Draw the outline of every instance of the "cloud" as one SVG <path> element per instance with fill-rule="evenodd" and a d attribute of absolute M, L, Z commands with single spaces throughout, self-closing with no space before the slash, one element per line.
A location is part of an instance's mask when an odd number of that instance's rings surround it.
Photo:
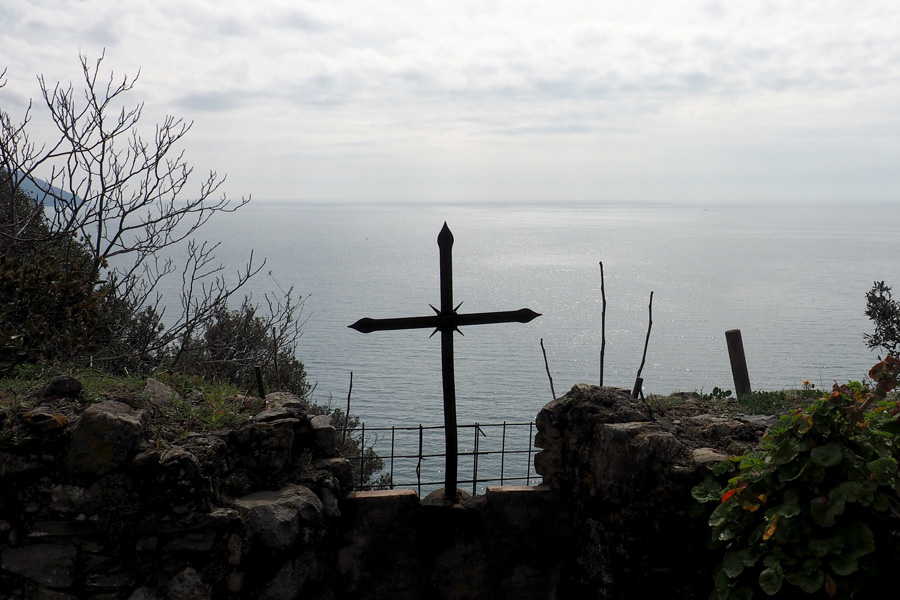
<path fill-rule="evenodd" d="M 317 16 L 306 10 L 295 7 L 290 7 L 279 11 L 275 11 L 268 20 L 270 26 L 288 29 L 301 32 L 321 34 L 333 30 L 333 26 L 326 20 Z"/>
<path fill-rule="evenodd" d="M 247 106 L 250 100 L 247 95 L 234 91 L 224 92 L 216 91 L 206 92 L 190 93 L 177 98 L 173 102 L 174 105 L 190 112 L 217 112 L 237 110 Z"/>
<path fill-rule="evenodd" d="M 663 177 L 688 154 L 697 173 L 734 158 L 724 171 L 743 181 L 766 171 L 770 164 L 799 135 L 837 149 L 850 143 L 861 149 L 879 131 L 896 131 L 896 108 L 900 99 L 900 7 L 888 0 L 772 3 L 728 3 L 718 0 L 595 2 L 568 0 L 552 3 L 517 0 L 469 1 L 409 0 L 305 2 L 270 0 L 260 6 L 231 0 L 165 1 L 136 5 L 104 0 L 34 0 L 26 6 L 16 0 L 0 0 L 0 46 L 8 51 L 10 85 L 1 92 L 0 107 L 35 90 L 33 74 L 46 73 L 49 81 L 78 81 L 77 52 L 95 55 L 107 47 L 106 66 L 118 73 L 142 73 L 134 96 L 147 101 L 146 113 L 185 112 L 197 123 L 190 137 L 210 162 L 250 171 L 255 157 L 296 156 L 299 148 L 331 162 L 315 178 L 344 190 L 347 184 L 334 174 L 376 163 L 400 179 L 407 170 L 383 167 L 387 160 L 422 164 L 421 173 L 441 172 L 440 161 L 451 155 L 463 179 L 468 169 L 485 179 L 478 159 L 514 152 L 540 188 L 542 145 L 559 155 L 545 161 L 548 180 L 561 164 L 582 165 L 584 172 L 566 166 L 567 177 L 588 186 L 599 181 L 586 156 L 626 166 L 639 163 L 641 178 Z M 852 164 L 879 164 L 900 154 L 898 137 L 879 140 L 879 158 L 859 151 Z M 822 133 L 837 122 L 843 127 L 842 140 Z M 498 167 L 498 179 L 517 189 Z"/>

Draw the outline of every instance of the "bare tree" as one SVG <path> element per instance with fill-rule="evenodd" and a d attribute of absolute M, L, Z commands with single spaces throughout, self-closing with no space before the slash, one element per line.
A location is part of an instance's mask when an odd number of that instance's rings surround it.
<path fill-rule="evenodd" d="M 232 201 L 219 191 L 225 179 L 212 170 L 192 192 L 188 185 L 194 170 L 185 160 L 180 145 L 192 124 L 168 115 L 149 138 L 141 135 L 138 125 L 144 108 L 143 102 L 129 107 L 125 103 L 138 78 L 100 74 L 104 55 L 93 63 L 80 55 L 83 86 L 51 84 L 38 75 L 42 100 L 56 129 L 52 140 L 37 142 L 28 135 L 33 106 L 30 102 L 22 119 L 17 121 L 0 108 L 0 168 L 3 199 L 19 197 L 23 186 L 38 190 L 37 201 L 25 206 L 10 201 L 0 233 L 3 248 L 76 238 L 87 251 L 86 286 L 91 289 L 105 288 L 107 296 L 134 314 L 143 311 L 159 334 L 146 341 L 146 352 L 174 346 L 175 357 L 200 327 L 265 264 L 254 265 L 252 253 L 233 281 L 226 281 L 222 265 L 215 262 L 216 244 L 194 242 L 193 236 L 214 214 L 235 211 L 247 203 L 250 197 Z M 182 279 L 181 312 L 164 328 L 161 323 L 160 297 L 156 289 L 160 279 L 179 270 L 171 259 L 162 258 L 181 243 L 187 245 L 187 260 L 180 270 Z M 43 218 L 47 227 L 35 228 L 28 225 Z"/>

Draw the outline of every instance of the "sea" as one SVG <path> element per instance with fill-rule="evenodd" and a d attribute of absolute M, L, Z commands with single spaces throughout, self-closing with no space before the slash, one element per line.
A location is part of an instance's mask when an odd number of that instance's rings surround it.
<path fill-rule="evenodd" d="M 531 309 L 542 315 L 531 322 L 468 326 L 455 336 L 456 403 L 459 424 L 529 423 L 543 406 L 578 383 L 600 384 L 604 294 L 606 302 L 603 384 L 632 389 L 646 344 L 646 362 L 642 371 L 644 395 L 734 389 L 724 332 L 740 329 L 753 390 L 797 389 L 807 379 L 819 389 L 830 389 L 834 381 L 862 380 L 878 358 L 863 339 L 874 327 L 865 315 L 866 293 L 877 280 L 900 286 L 900 207 L 895 203 L 565 203 L 398 203 L 253 201 L 233 214 L 219 214 L 199 231 L 211 242 L 222 241 L 216 253 L 227 274 L 237 272 L 251 254 L 267 263 L 245 289 L 255 300 L 290 289 L 303 300 L 303 327 L 296 357 L 305 365 L 315 402 L 349 410 L 360 417 L 380 455 L 418 453 L 418 432 L 412 431 L 400 442 L 387 429 L 443 424 L 440 336 L 427 329 L 359 333 L 348 326 L 363 317 L 383 318 L 431 315 L 440 302 L 438 234 L 445 222 L 453 235 L 453 295 L 461 313 Z M 461 451 L 497 441 L 500 428 L 461 431 Z M 409 465 L 395 472 L 395 481 L 417 477 Z M 482 474 L 496 475 L 499 467 L 482 458 Z M 425 446 L 440 450 L 444 441 L 439 430 Z M 424 462 L 436 468 L 439 480 L 443 459 L 429 458 Z M 534 475 L 529 454 L 527 464 L 529 483 Z"/>

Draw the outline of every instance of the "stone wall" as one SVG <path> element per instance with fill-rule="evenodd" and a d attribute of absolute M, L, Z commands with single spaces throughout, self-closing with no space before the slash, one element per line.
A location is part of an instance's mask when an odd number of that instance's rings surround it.
<path fill-rule="evenodd" d="M 0 599 L 197 600 L 251 598 L 272 600 L 356 598 L 539 599 L 566 598 L 707 597 L 710 561 L 705 555 L 706 528 L 694 513 L 689 489 L 700 478 L 699 466 L 753 443 L 765 426 L 761 421 L 724 416 L 655 414 L 624 390 L 578 385 L 539 413 L 536 464 L 545 486 L 489 488 L 487 494 L 449 505 L 438 491 L 421 502 L 411 490 L 353 492 L 350 463 L 335 455 L 334 431 L 327 418 L 307 416 L 300 401 L 287 395 L 272 395 L 270 406 L 239 428 L 216 433 L 186 435 L 176 443 L 160 441 L 157 427 L 172 401 L 172 390 L 151 381 L 143 394 L 108 399 L 71 414 L 49 393 L 35 408 L 16 417 L 29 432 L 28 440 L 8 442 L 0 452 Z"/>
<path fill-rule="evenodd" d="M 296 397 L 271 394 L 268 407 L 239 428 L 207 434 L 188 434 L 175 442 L 163 442 L 156 433 L 171 408 L 174 391 L 151 379 L 145 392 L 86 405 L 46 394 L 36 407 L 15 417 L 29 435 L 0 449 L 0 599 L 170 600 L 336 598 L 553 598 L 562 569 L 554 557 L 565 541 L 569 520 L 548 488 L 492 488 L 484 495 L 452 506 L 431 496 L 421 503 L 412 490 L 353 493 L 350 462 L 335 455 L 335 433 L 326 417 L 309 417 Z M 78 396 L 78 385 L 63 393 Z"/>
<path fill-rule="evenodd" d="M 443 489 L 420 502 L 413 490 L 359 492 L 351 494 L 341 506 L 344 519 L 337 562 L 340 597 L 359 599 L 474 599 L 551 600 L 557 597 L 563 562 L 559 559 L 571 539 L 570 520 L 557 495 L 547 487 L 488 487 L 485 495 L 472 498 L 465 494 L 461 503 L 451 506 L 441 501 Z"/>
<path fill-rule="evenodd" d="M 535 457 L 535 465 L 545 484 L 557 491 L 570 514 L 575 535 L 562 577 L 560 597 L 618 599 L 663 597 L 690 600 L 708 597 L 712 589 L 711 573 L 718 558 L 707 550 L 709 534 L 705 515 L 690 494 L 691 488 L 702 480 L 705 465 L 754 448 L 772 418 L 736 414 L 736 406 L 721 405 L 715 415 L 690 398 L 671 411 L 653 409 L 645 401 L 632 399 L 629 390 L 578 384 L 564 396 L 546 405 L 537 416 L 536 446 L 544 449 Z"/>
<path fill-rule="evenodd" d="M 28 430 L 28 439 L 0 450 L 0 597 L 5 599 L 202 600 L 225 598 L 292 599 L 301 591 L 305 597 L 329 597 L 329 529 L 339 517 L 338 501 L 350 487 L 351 469 L 347 460 L 335 456 L 334 430 L 325 419 L 310 418 L 295 397 L 273 395 L 273 404 L 239 428 L 208 435 L 188 434 L 176 444 L 163 442 L 153 434 L 171 403 L 174 391 L 152 381 L 144 394 L 91 404 L 81 412 L 72 412 L 73 403 L 47 394 L 35 408 L 17 416 Z"/>

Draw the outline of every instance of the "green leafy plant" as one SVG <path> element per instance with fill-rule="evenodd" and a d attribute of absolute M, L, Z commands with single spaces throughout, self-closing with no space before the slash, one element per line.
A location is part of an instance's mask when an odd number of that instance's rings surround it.
<path fill-rule="evenodd" d="M 868 375 L 876 384 L 874 389 L 854 381 L 839 387 L 806 407 L 784 416 L 768 430 L 757 451 L 716 464 L 707 479 L 692 490 L 697 501 L 717 503 L 709 518 L 713 541 L 724 553 L 717 571 L 713 599 L 746 599 L 777 595 L 781 598 L 823 593 L 832 598 L 853 598 L 861 591 L 873 589 L 873 581 L 895 567 L 900 557 L 900 541 L 895 534 L 900 528 L 900 437 L 900 401 L 889 395 L 900 379 L 900 360 L 890 357 L 874 366 Z"/>
<path fill-rule="evenodd" d="M 732 395 L 732 391 L 723 389 L 715 386 L 710 394 L 705 395 L 705 398 L 719 400 L 723 400 L 730 397 Z"/>

